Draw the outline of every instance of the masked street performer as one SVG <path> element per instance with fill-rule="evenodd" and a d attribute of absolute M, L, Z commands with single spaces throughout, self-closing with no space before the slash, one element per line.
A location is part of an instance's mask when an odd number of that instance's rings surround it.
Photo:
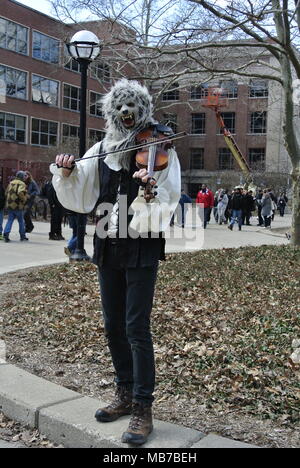
<path fill-rule="evenodd" d="M 128 428 L 122 435 L 122 442 L 139 445 L 144 444 L 153 428 L 151 408 L 155 383 L 155 370 L 153 346 L 150 329 L 150 317 L 159 260 L 164 260 L 164 231 L 168 226 L 180 198 L 181 186 L 180 167 L 176 152 L 172 146 L 168 148 L 168 166 L 159 171 L 155 170 L 151 184 L 155 186 L 155 196 L 148 202 L 144 197 L 144 185 L 149 179 L 147 169 L 136 167 L 136 149 L 125 151 L 136 144 L 137 135 L 145 128 L 157 130 L 164 135 L 170 135 L 171 128 L 156 123 L 152 115 L 152 100 L 147 88 L 135 81 L 123 79 L 115 84 L 102 100 L 102 110 L 107 123 L 105 138 L 90 149 L 81 160 L 74 164 L 74 155 L 59 154 L 56 158 L 56 165 L 52 165 L 53 183 L 59 200 L 65 208 L 80 213 L 90 213 L 96 205 L 100 216 L 95 233 L 93 262 L 98 265 L 101 297 L 105 331 L 116 375 L 116 394 L 111 404 L 97 410 L 95 416 L 98 422 L 111 422 L 124 415 L 132 414 Z M 109 153 L 103 158 L 90 156 Z"/>

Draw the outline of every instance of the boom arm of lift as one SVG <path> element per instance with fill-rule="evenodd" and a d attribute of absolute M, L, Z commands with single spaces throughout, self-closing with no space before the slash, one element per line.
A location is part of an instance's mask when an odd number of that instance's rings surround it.
<path fill-rule="evenodd" d="M 225 140 L 227 145 L 238 164 L 242 171 L 244 176 L 245 180 L 244 188 L 246 189 L 250 188 L 254 189 L 253 176 L 250 168 L 247 162 L 229 130 L 226 127 L 223 119 L 220 112 L 216 109 L 216 116 Z"/>

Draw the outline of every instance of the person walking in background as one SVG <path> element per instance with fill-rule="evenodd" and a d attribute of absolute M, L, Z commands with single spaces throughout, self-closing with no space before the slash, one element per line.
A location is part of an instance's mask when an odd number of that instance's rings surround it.
<path fill-rule="evenodd" d="M 252 190 L 249 190 L 244 196 L 244 205 L 242 218 L 243 224 L 250 225 L 250 220 L 252 215 L 252 211 L 256 210 L 255 209 L 255 205 L 254 201 L 253 194 Z"/>
<path fill-rule="evenodd" d="M 182 228 L 186 227 L 185 226 L 186 215 L 189 208 L 189 204 L 193 203 L 192 202 L 192 200 L 185 192 L 183 188 L 181 191 L 181 197 L 179 201 L 179 205 L 180 209 L 179 214 L 179 222 Z"/>
<path fill-rule="evenodd" d="M 263 192 L 263 196 L 261 201 L 262 209 L 261 214 L 264 220 L 265 229 L 266 228 L 271 228 L 271 221 L 273 213 L 272 206 L 272 199 L 269 191 L 265 189 Z"/>
<path fill-rule="evenodd" d="M 262 208 L 261 202 L 263 195 L 263 190 L 259 188 L 258 193 L 255 199 L 255 201 L 257 206 L 258 214 L 258 225 L 256 226 L 264 226 L 264 220 L 261 214 Z"/>
<path fill-rule="evenodd" d="M 222 188 L 218 195 L 217 212 L 218 224 L 221 224 L 226 222 L 225 213 L 228 203 L 228 201 L 227 190 L 222 190 Z"/>
<path fill-rule="evenodd" d="M 277 198 L 274 194 L 271 188 L 270 188 L 266 190 L 269 194 L 271 199 L 272 211 L 272 221 L 274 221 L 275 214 L 277 207 Z"/>
<path fill-rule="evenodd" d="M 199 205 L 199 215 L 202 221 L 203 227 L 205 229 L 210 218 L 211 211 L 214 206 L 214 196 L 211 190 L 208 189 L 206 184 L 202 184 L 201 188 L 198 193 L 196 199 L 196 204 Z"/>
<path fill-rule="evenodd" d="M 42 190 L 41 195 L 47 197 L 50 209 L 50 216 L 51 214 L 50 225 L 49 240 L 66 240 L 62 235 L 62 222 L 64 214 L 64 209 L 58 199 L 54 188 L 51 181 L 47 181 L 44 186 Z"/>
<path fill-rule="evenodd" d="M 231 216 L 231 220 L 228 229 L 233 230 L 233 227 L 237 219 L 239 229 L 241 232 L 242 224 L 242 213 L 244 205 L 244 200 L 242 192 L 242 189 L 239 187 L 235 187 L 234 192 L 230 201 L 230 207 L 232 211 Z"/>
<path fill-rule="evenodd" d="M 4 238 L 5 242 L 10 242 L 9 236 L 14 220 L 17 219 L 19 224 L 19 232 L 21 241 L 29 241 L 25 233 L 24 212 L 25 206 L 27 202 L 28 197 L 27 192 L 27 187 L 25 181 L 26 177 L 26 173 L 23 171 L 18 171 L 15 178 L 10 182 L 6 190 L 6 207 L 8 211 L 8 219 L 4 231 Z"/>
<path fill-rule="evenodd" d="M 77 220 L 78 214 L 70 210 L 67 210 L 66 212 L 70 228 L 72 229 L 72 236 L 69 240 L 67 245 L 64 249 L 65 254 L 70 257 L 70 256 L 74 254 L 77 246 L 77 230 L 78 224 Z M 85 224 L 87 221 L 87 214 L 85 217 Z"/>
<path fill-rule="evenodd" d="M 284 215 L 285 210 L 288 200 L 287 196 L 282 192 L 279 197 L 278 200 L 277 206 L 281 217 L 285 216 Z"/>
<path fill-rule="evenodd" d="M 3 220 L 4 216 L 5 198 L 5 190 L 3 186 L 2 176 L 0 176 L 0 240 L 3 240 Z"/>
<path fill-rule="evenodd" d="M 29 171 L 25 171 L 26 175 L 25 183 L 27 184 L 28 199 L 24 214 L 25 228 L 26 232 L 29 233 L 34 229 L 34 226 L 32 222 L 31 216 L 31 212 L 36 196 L 40 194 L 40 190 L 37 184 L 32 177 L 31 173 Z"/>

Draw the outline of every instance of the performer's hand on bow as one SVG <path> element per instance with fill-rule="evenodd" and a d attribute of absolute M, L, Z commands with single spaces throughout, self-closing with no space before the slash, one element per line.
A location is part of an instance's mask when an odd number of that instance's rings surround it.
<path fill-rule="evenodd" d="M 133 174 L 133 178 L 137 179 L 141 179 L 136 181 L 139 183 L 143 183 L 140 185 L 143 185 L 147 183 L 148 181 L 153 187 L 156 183 L 156 180 L 153 178 L 149 178 L 149 176 L 147 170 L 143 168 L 137 171 Z"/>
<path fill-rule="evenodd" d="M 55 161 L 58 168 L 62 168 L 62 174 L 64 177 L 68 177 L 71 173 L 71 172 L 74 167 L 74 162 L 75 158 L 73 155 L 67 154 L 60 154 L 56 156 L 56 161 Z"/>

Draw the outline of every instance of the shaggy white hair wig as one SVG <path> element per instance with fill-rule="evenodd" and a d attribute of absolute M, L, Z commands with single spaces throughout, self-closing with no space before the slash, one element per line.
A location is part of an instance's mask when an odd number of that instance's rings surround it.
<path fill-rule="evenodd" d="M 120 149 L 120 153 L 113 155 L 119 159 L 128 159 L 128 153 L 121 154 L 121 150 L 134 144 L 136 135 L 150 123 L 154 122 L 152 115 L 153 111 L 152 98 L 147 88 L 136 81 L 130 81 L 124 78 L 117 82 L 115 84 L 107 94 L 102 97 L 102 110 L 106 123 L 106 135 L 103 141 L 104 149 L 107 152 Z"/>

